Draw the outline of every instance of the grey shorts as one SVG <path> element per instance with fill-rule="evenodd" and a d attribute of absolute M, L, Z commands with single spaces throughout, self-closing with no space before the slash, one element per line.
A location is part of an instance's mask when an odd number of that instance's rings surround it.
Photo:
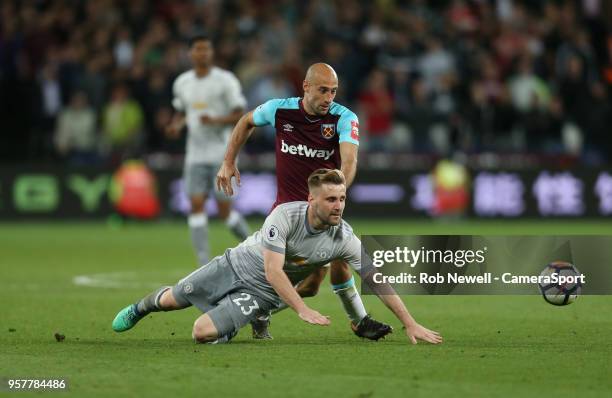
<path fill-rule="evenodd" d="M 214 195 L 217 200 L 228 201 L 231 199 L 222 191 L 218 191 L 216 188 L 216 176 L 220 166 L 199 163 L 197 164 L 185 164 L 184 169 L 184 174 L 185 188 L 188 196 L 215 194 Z"/>
<path fill-rule="evenodd" d="M 186 306 L 191 304 L 209 315 L 217 330 L 219 337 L 228 336 L 232 337 L 243 327 L 263 312 L 269 311 L 276 306 L 252 293 L 254 292 L 238 278 L 225 255 L 220 255 L 178 282 L 172 289 L 173 296 L 179 304 Z"/>

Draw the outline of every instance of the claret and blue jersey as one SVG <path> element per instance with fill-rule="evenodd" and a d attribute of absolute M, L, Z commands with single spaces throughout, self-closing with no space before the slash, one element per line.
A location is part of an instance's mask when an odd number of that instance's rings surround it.
<path fill-rule="evenodd" d="M 307 200 L 308 194 L 307 180 L 311 172 L 319 168 L 335 168 L 340 169 L 341 163 L 339 143 L 346 142 L 359 145 L 359 125 L 357 116 L 347 108 L 337 103 L 332 103 L 327 114 L 323 116 L 315 116 L 307 114 L 303 107 L 301 98 L 295 97 L 283 99 L 272 99 L 256 108 L 253 113 L 255 126 L 273 125 L 276 132 L 276 168 L 278 192 L 275 206 L 281 203 Z"/>

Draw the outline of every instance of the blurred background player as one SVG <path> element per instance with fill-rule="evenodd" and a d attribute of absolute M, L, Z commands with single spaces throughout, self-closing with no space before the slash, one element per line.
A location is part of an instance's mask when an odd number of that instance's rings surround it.
<path fill-rule="evenodd" d="M 285 303 L 293 309 L 304 322 L 324 326 L 331 324 L 329 318 L 306 305 L 295 288 L 305 278 L 334 259 L 341 258 L 368 278 L 376 270 L 369 262 L 362 264 L 361 244 L 349 224 L 341 219 L 346 202 L 345 178 L 339 170 L 320 169 L 314 171 L 307 180 L 309 189 L 308 201 L 294 201 L 277 206 L 266 219 L 260 231 L 256 232 L 245 241 L 179 281 L 174 287 L 162 287 L 135 303 L 126 307 L 117 314 L 112 324 L 113 330 L 121 332 L 131 329 L 139 320 L 152 312 L 178 310 L 194 305 L 204 313 L 195 321 L 192 334 L 195 341 L 201 343 L 215 343 L 228 342 L 240 329 L 257 316 L 257 310 L 276 308 Z M 434 344 L 442 343 L 443 339 L 438 332 L 427 329 L 415 321 L 399 297 L 388 286 L 377 291 L 377 295 L 402 323 L 407 336 L 414 345 L 419 339 Z M 321 255 L 321 247 L 328 249 Z M 334 262 L 332 268 L 342 262 Z"/>
<path fill-rule="evenodd" d="M 359 125 L 357 116 L 346 107 L 333 102 L 338 89 L 338 77 L 333 68 L 325 63 L 315 63 L 308 68 L 303 84 L 304 96 L 300 98 L 272 99 L 242 117 L 233 131 L 223 163 L 217 175 L 217 184 L 228 196 L 233 194 L 231 182 L 233 176 L 240 185 L 240 175 L 236 163 L 236 157 L 255 127 L 270 125 L 276 128 L 276 160 L 277 196 L 273 208 L 285 202 L 306 200 L 308 196 L 308 187 L 306 183 L 311 172 L 321 168 L 341 169 L 345 175 L 347 188 L 353 182 L 356 172 L 359 137 Z M 369 318 L 358 292 L 349 265 L 341 261 L 333 269 L 330 276 L 333 290 L 340 298 L 349 317 L 353 331 L 360 337 L 379 337 L 390 332 L 389 326 Z M 302 298 L 316 295 L 328 269 L 323 266 L 301 282 L 297 289 Z M 266 316 L 252 324 L 254 338 L 271 338 L 268 330 L 269 320 Z"/>
<path fill-rule="evenodd" d="M 193 245 L 200 265 L 208 263 L 209 254 L 208 233 L 208 219 L 205 206 L 209 194 L 214 192 L 220 217 L 240 240 L 244 240 L 249 234 L 249 227 L 242 215 L 232 209 L 230 199 L 220 191 L 215 191 L 214 184 L 215 173 L 221 163 L 232 125 L 238 121 L 246 105 L 239 81 L 231 72 L 224 70 L 213 65 L 214 48 L 211 39 L 201 34 L 190 41 L 190 52 L 193 68 L 177 77 L 173 85 L 173 105 L 176 111 L 171 123 L 165 132 L 172 137 L 177 137 L 186 124 L 188 132 L 184 170 L 185 187 L 191 203 L 191 208 L 188 220 Z"/>

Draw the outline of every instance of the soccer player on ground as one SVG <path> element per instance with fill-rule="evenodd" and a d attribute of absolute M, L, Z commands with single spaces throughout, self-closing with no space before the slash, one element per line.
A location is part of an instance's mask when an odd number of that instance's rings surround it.
<path fill-rule="evenodd" d="M 289 202 L 276 207 L 266 219 L 262 228 L 236 247 L 227 251 L 181 280 L 174 287 L 161 287 L 134 304 L 127 306 L 117 314 L 112 324 L 114 330 L 119 333 L 130 329 L 141 319 L 152 312 L 178 310 L 194 305 L 204 313 L 195 321 L 192 334 L 196 342 L 220 343 L 229 341 L 246 324 L 256 318 L 258 310 L 269 311 L 285 303 L 293 309 L 302 320 L 312 324 L 325 326 L 331 324 L 329 319 L 306 305 L 294 287 L 318 269 L 336 258 L 346 261 L 357 271 L 364 267 L 361 273 L 365 280 L 372 280 L 367 275 L 375 272 L 375 268 L 368 262 L 362 264 L 361 245 L 351 228 L 341 217 L 345 206 L 346 192 L 345 178 L 339 170 L 321 169 L 312 173 L 308 180 L 309 192 L 308 201 Z M 416 345 L 418 339 L 435 344 L 443 342 L 439 333 L 423 327 L 414 320 L 399 297 L 387 285 L 383 294 L 377 295 L 402 323 L 411 342 Z M 339 263 L 333 261 L 331 269 Z"/>
<path fill-rule="evenodd" d="M 200 265 L 207 263 L 209 258 L 208 231 L 208 220 L 205 208 L 206 201 L 210 193 L 215 193 L 220 217 L 237 237 L 243 241 L 250 233 L 248 225 L 242 216 L 232 208 L 230 198 L 219 190 L 215 190 L 214 183 L 215 174 L 223 159 L 223 154 L 231 133 L 231 126 L 237 122 L 244 111 L 246 104 L 238 79 L 230 72 L 213 65 L 214 50 L 211 40 L 205 36 L 197 36 L 190 41 L 190 55 L 194 68 L 178 76 L 173 85 L 173 105 L 176 111 L 172 121 L 166 130 L 167 135 L 176 139 L 186 124 L 188 132 L 184 171 L 185 186 L 191 205 L 191 211 L 188 220 L 192 242 Z"/>
<path fill-rule="evenodd" d="M 240 185 L 240 174 L 236 165 L 236 156 L 256 126 L 273 125 L 276 130 L 276 156 L 277 196 L 274 207 L 285 202 L 307 200 L 308 194 L 307 179 L 311 172 L 320 168 L 342 169 L 349 187 L 355 178 L 359 140 L 359 126 L 357 116 L 346 107 L 333 102 L 338 88 L 338 78 L 332 67 L 323 63 L 315 63 L 308 68 L 303 84 L 304 98 L 272 99 L 244 115 L 234 128 L 222 166 L 217 175 L 217 186 L 229 195 L 233 195 L 232 176 Z M 351 321 L 351 327 L 358 336 L 377 340 L 392 331 L 391 327 L 374 320 L 368 315 L 357 290 L 348 264 L 342 262 L 333 267 L 330 278 L 334 292 L 339 296 Z M 303 298 L 316 295 L 328 269 L 324 266 L 301 283 L 296 289 Z M 254 338 L 271 338 L 268 328 L 269 316 L 264 315 L 252 324 Z"/>

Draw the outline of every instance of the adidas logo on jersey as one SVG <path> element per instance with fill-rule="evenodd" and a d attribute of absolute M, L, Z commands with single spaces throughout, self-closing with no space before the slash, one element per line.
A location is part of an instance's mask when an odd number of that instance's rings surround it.
<path fill-rule="evenodd" d="M 284 140 L 281 140 L 281 152 L 290 154 L 295 155 L 305 156 L 311 158 L 322 158 L 325 160 L 327 160 L 334 154 L 335 150 L 328 150 L 312 149 L 305 145 L 301 144 L 297 145 L 289 145 L 284 142 Z"/>

